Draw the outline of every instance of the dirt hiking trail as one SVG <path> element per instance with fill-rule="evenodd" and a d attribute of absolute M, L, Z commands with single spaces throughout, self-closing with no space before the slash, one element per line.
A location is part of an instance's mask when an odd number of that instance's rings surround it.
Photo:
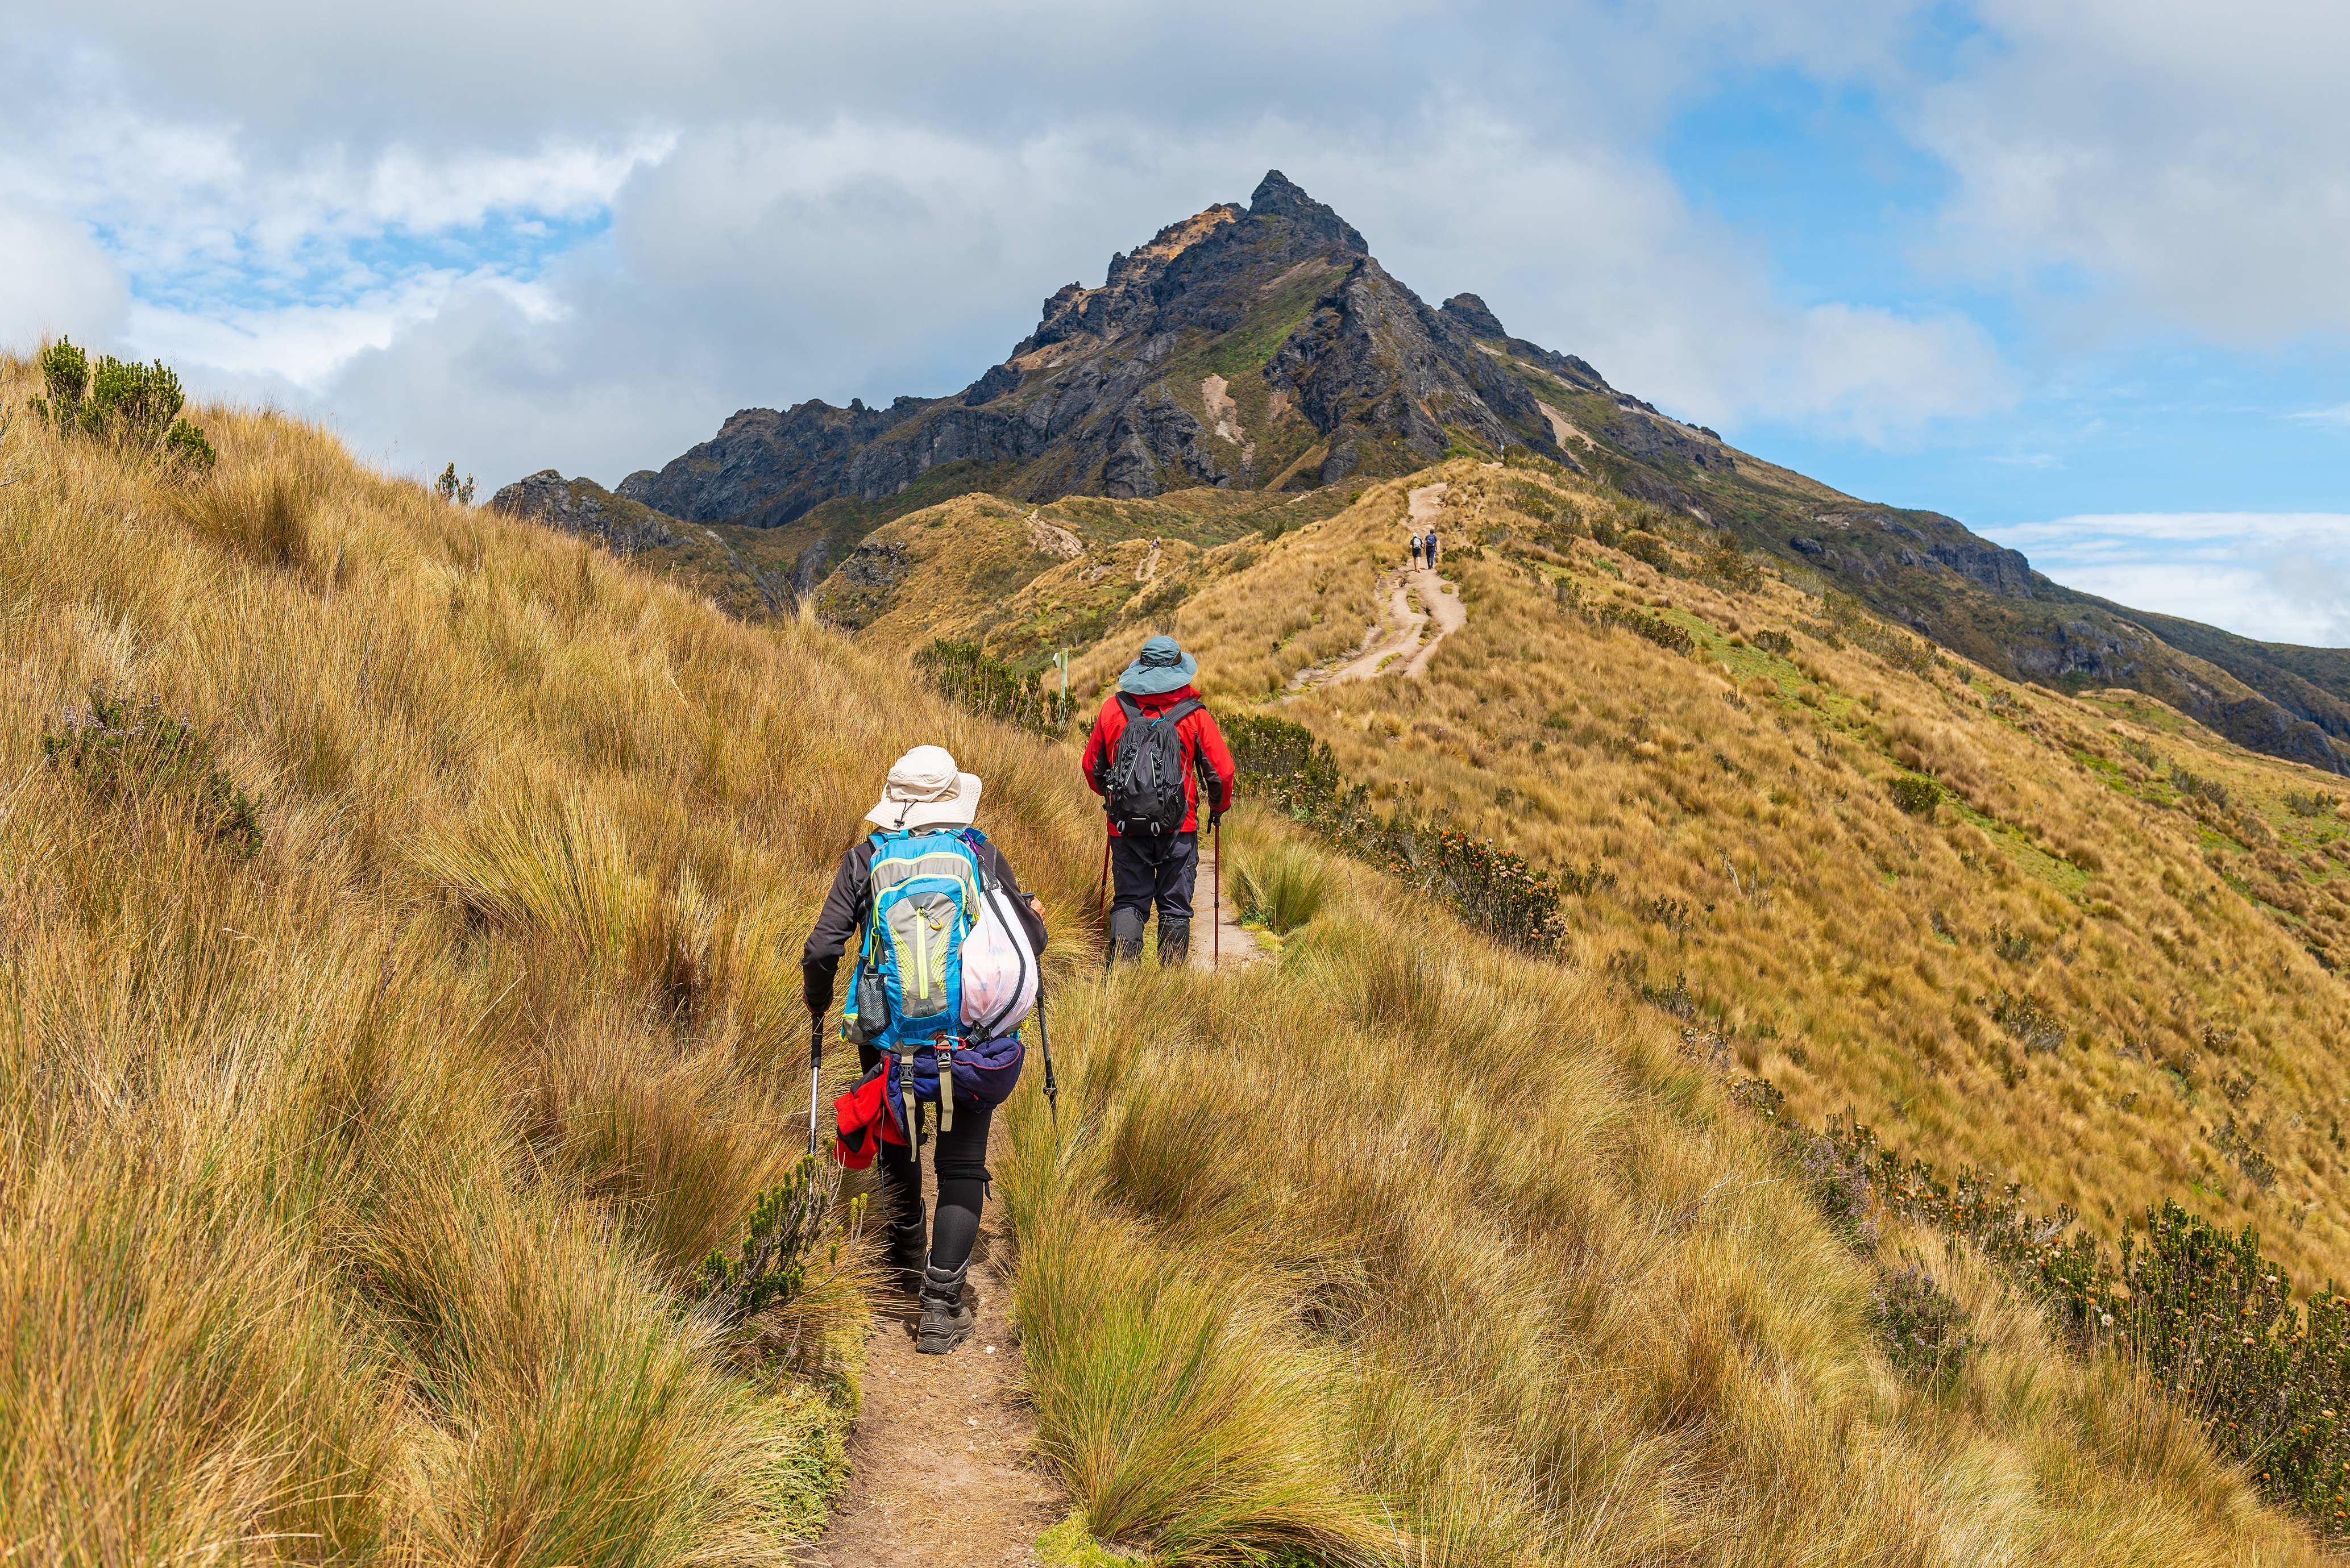
<path fill-rule="evenodd" d="M 998 1210 L 987 1208 L 965 1287 L 978 1307 L 974 1336 L 948 1356 L 918 1355 L 910 1331 L 920 1314 L 910 1299 L 892 1296 L 877 1314 L 867 1349 L 862 1403 L 847 1448 L 851 1476 L 833 1505 L 823 1537 L 801 1552 L 806 1568 L 1043 1568 L 1034 1542 L 1071 1511 L 1068 1497 L 1051 1469 L 1034 1453 L 1035 1422 L 1017 1395 L 1020 1357 L 1011 1316 L 1011 1293 L 991 1265 L 1005 1241 Z M 1005 1137 L 1000 1119 L 991 1132 L 991 1158 L 1001 1156 Z M 927 1158 L 923 1169 L 926 1206 L 935 1202 L 935 1180 Z"/>
<path fill-rule="evenodd" d="M 1362 649 L 1341 663 L 1300 670 L 1291 682 L 1289 694 L 1321 685 L 1371 679 L 1390 672 L 1391 664 L 1402 658 L 1401 673 L 1419 678 L 1444 638 L 1466 625 L 1466 608 L 1437 566 L 1399 567 L 1378 578 L 1386 631 L 1374 628 Z M 1409 491 L 1409 524 L 1415 536 L 1435 524 L 1449 484 L 1438 483 Z M 1433 636 L 1424 636 L 1431 619 L 1436 627 Z"/>
<path fill-rule="evenodd" d="M 1217 858 L 1211 835 L 1201 833 L 1199 842 L 1199 863 L 1193 902 L 1195 925 L 1188 958 L 1191 968 L 1203 971 L 1232 971 L 1270 956 L 1254 933 L 1238 924 L 1239 909 L 1231 878 L 1224 878 L 1221 894 L 1221 909 L 1216 909 Z M 1201 928 L 1212 921 L 1213 936 Z"/>

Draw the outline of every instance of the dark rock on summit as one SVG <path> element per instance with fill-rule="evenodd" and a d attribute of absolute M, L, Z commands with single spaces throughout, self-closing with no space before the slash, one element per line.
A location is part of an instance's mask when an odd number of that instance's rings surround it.
<path fill-rule="evenodd" d="M 671 526 L 675 520 L 636 502 L 612 494 L 588 479 L 566 480 L 557 471 L 549 468 L 503 487 L 490 499 L 492 508 L 594 539 L 624 556 L 648 549 L 676 545 L 680 540 Z"/>

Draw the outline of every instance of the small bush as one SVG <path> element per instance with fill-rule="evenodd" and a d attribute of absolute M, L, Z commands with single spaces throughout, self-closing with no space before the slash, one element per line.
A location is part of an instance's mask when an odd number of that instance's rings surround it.
<path fill-rule="evenodd" d="M 1313 855 L 1294 845 L 1285 845 L 1235 864 L 1235 885 L 1243 916 L 1260 919 L 1274 933 L 1285 936 L 1314 919 L 1326 899 L 1330 887 L 1328 872 Z"/>
<path fill-rule="evenodd" d="M 176 419 L 163 440 L 163 455 L 171 464 L 181 471 L 199 477 L 210 473 L 217 462 L 217 453 L 200 428 L 185 419 Z"/>
<path fill-rule="evenodd" d="M 1752 639 L 1754 646 L 1769 653 L 1783 658 L 1791 656 L 1794 647 L 1792 634 L 1784 630 L 1765 628 L 1752 633 Z"/>
<path fill-rule="evenodd" d="M 159 455 L 181 470 L 200 474 L 211 472 L 216 453 L 198 426 L 179 416 L 185 400 L 175 372 L 159 359 L 144 365 L 101 355 L 95 359 L 63 337 L 41 353 L 37 362 L 47 396 L 28 400 L 33 413 L 62 434 L 81 434 L 108 441 L 126 451 Z"/>
<path fill-rule="evenodd" d="M 793 1300 L 809 1287 L 812 1261 L 823 1248 L 827 1272 L 837 1272 L 861 1220 L 865 1199 L 861 1194 L 850 1201 L 845 1218 L 833 1215 L 832 1195 L 816 1155 L 803 1155 L 777 1184 L 760 1193 L 747 1220 L 735 1258 L 713 1249 L 697 1271 L 693 1286 L 718 1321 L 730 1328 Z"/>
<path fill-rule="evenodd" d="M 2296 815 L 2310 817 L 2333 815 L 2340 805 L 2338 797 L 2314 791 L 2305 792 L 2287 791 L 2282 798 L 2284 805 Z"/>
<path fill-rule="evenodd" d="M 1912 1263 L 1884 1277 L 1873 1295 L 1871 1317 L 1887 1342 L 1890 1357 L 1898 1371 L 1933 1388 L 1948 1387 L 1958 1380 L 1971 1345 L 1970 1322 L 1961 1304 L 1939 1284 L 1923 1265 Z"/>
<path fill-rule="evenodd" d="M 1930 815 L 1943 799 L 1943 786 L 1932 778 L 1918 774 L 1904 774 L 1894 779 L 1889 786 L 1891 796 L 1901 810 L 1914 815 Z"/>
<path fill-rule="evenodd" d="M 978 645 L 941 639 L 919 650 L 912 659 L 917 672 L 941 695 L 972 711 L 1005 722 L 1050 738 L 1065 733 L 1074 709 L 1074 701 L 1045 682 L 1041 671 L 1022 672 L 984 654 Z"/>
<path fill-rule="evenodd" d="M 2223 811 L 2227 808 L 2230 799 L 2229 790 L 2219 781 L 2198 775 L 2174 763 L 2169 771 L 2173 786 L 2182 798 L 2200 798 Z"/>
<path fill-rule="evenodd" d="M 1677 562 L 1663 540 L 1647 532 L 1636 530 L 1625 535 L 1617 547 L 1627 555 L 1649 566 L 1661 575 L 1671 576 L 1678 568 Z"/>
<path fill-rule="evenodd" d="M 2063 1043 L 2065 1029 L 2054 1012 L 2035 998 L 2002 992 L 1995 1000 L 1991 1011 L 1992 1018 L 2027 1050 L 2045 1052 L 2056 1050 Z"/>
<path fill-rule="evenodd" d="M 474 476 L 469 473 L 462 482 L 457 479 L 454 462 L 451 462 L 434 483 L 434 491 L 442 501 L 455 504 L 471 506 L 476 489 Z"/>
<path fill-rule="evenodd" d="M 1708 581 L 1725 589 L 1744 592 L 1759 590 L 1762 580 L 1761 564 L 1731 536 L 1725 535 L 1718 537 L 1702 559 L 1699 574 Z"/>
<path fill-rule="evenodd" d="M 210 743 L 184 722 L 167 715 L 159 700 L 109 696 L 102 688 L 92 688 L 88 711 L 64 712 L 62 732 L 44 734 L 43 754 L 51 764 L 73 774 L 92 795 L 109 807 L 138 813 L 151 810 L 185 815 L 203 836 L 240 859 L 252 857 L 265 842 L 257 806 L 216 763 Z"/>

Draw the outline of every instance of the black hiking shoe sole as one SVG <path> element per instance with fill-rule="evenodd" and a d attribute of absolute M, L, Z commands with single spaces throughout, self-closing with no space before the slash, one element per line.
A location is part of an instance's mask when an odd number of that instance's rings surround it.
<path fill-rule="evenodd" d="M 916 1352 L 924 1355 L 948 1355 L 970 1339 L 974 1332 L 975 1314 L 967 1304 L 951 1314 L 933 1308 L 925 1311 L 916 1334 Z"/>

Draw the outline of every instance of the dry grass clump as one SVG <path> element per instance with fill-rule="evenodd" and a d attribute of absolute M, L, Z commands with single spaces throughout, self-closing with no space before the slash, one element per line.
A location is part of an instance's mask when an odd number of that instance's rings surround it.
<path fill-rule="evenodd" d="M 2294 1529 L 2257 1508 L 2183 1419 L 2118 1369 L 2069 1365 L 1989 1272 L 1955 1266 L 1981 1348 L 1939 1389 L 1897 1377 L 1871 1320 L 1872 1269 L 1769 1158 L 1756 1127 L 1651 1018 L 1628 1018 L 1593 980 L 1503 952 L 1398 907 L 1373 873 L 1334 867 L 1331 902 L 1271 963 L 1223 977 L 1132 970 L 1062 1000 L 1055 1038 L 1067 1060 L 1059 1137 L 1033 1102 L 1014 1102 L 1015 1157 L 999 1168 L 1020 1241 L 1018 1313 L 1044 1441 L 1097 1531 L 1150 1540 L 1173 1561 L 1474 1563 L 2241 1563 L 2314 1560 Z"/>
<path fill-rule="evenodd" d="M 795 951 L 887 755 L 936 739 L 988 778 L 989 825 L 1054 903 L 1073 906 L 1083 851 L 1066 836 L 1070 790 L 1026 743 L 958 716 L 813 627 L 756 632 L 550 532 L 459 508 L 356 467 L 328 435 L 278 418 L 206 410 L 221 465 L 202 483 L 17 424 L 0 461 L 0 1550 L 29 1561 L 782 1562 L 819 1520 L 849 1395 L 835 1395 L 866 1307 L 852 1267 L 745 1340 L 717 1334 L 681 1293 L 703 1253 L 733 1241 L 754 1197 L 798 1156 L 806 1042 Z M 84 735 L 92 691 L 151 698 L 204 742 L 203 767 L 137 784 L 44 758 L 43 733 Z M 225 844 L 203 812 L 164 807 L 215 764 L 259 805 L 259 847 Z M 3 363 L 0 401 L 26 395 L 26 367 Z"/>

